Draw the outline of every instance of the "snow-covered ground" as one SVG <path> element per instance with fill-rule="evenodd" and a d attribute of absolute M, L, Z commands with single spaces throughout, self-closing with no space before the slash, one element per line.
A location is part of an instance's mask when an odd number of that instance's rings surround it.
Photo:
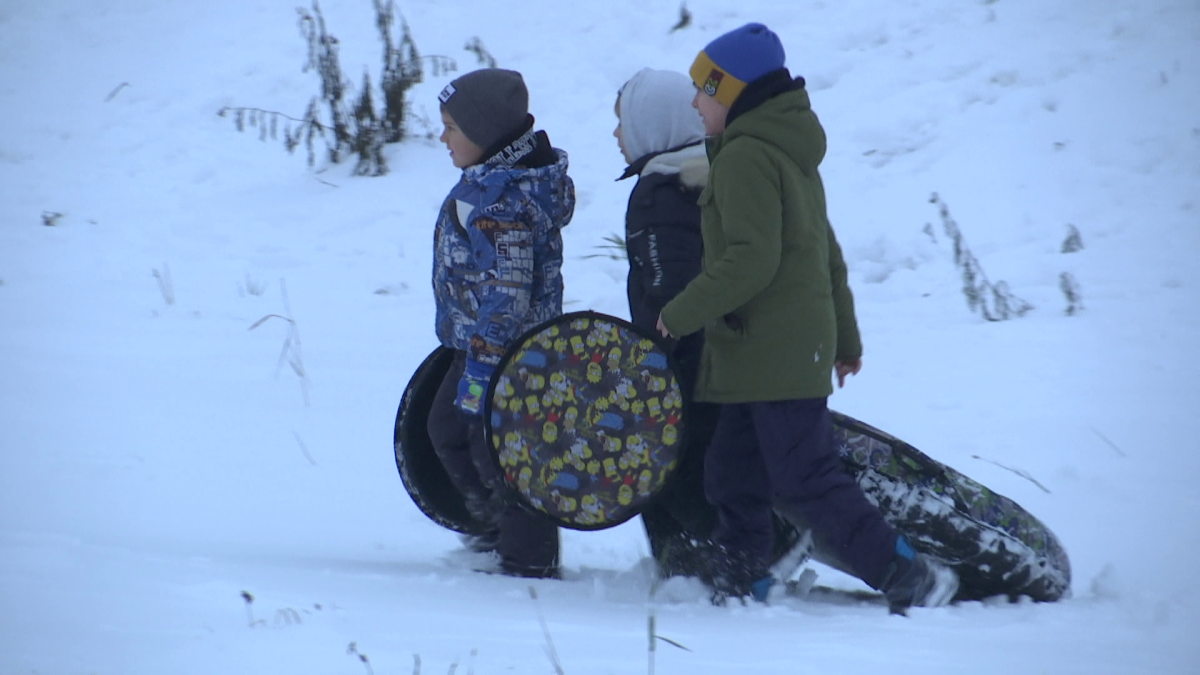
<path fill-rule="evenodd" d="M 893 617 L 877 606 L 814 602 L 715 609 L 696 585 L 672 583 L 654 605 L 658 633 L 687 647 L 647 653 L 648 549 L 639 524 L 564 536 L 565 581 L 527 582 L 470 572 L 455 537 L 418 512 L 398 480 L 390 445 L 395 409 L 410 374 L 435 344 L 429 278 L 432 219 L 458 174 L 437 141 L 418 138 L 387 148 L 393 172 L 383 178 L 352 178 L 349 164 L 317 168 L 215 114 L 229 104 L 301 114 L 316 89 L 291 3 L 262 0 L 6 0 L 0 6 L 0 674 L 551 673 L 550 640 L 565 673 L 661 673 L 1193 673 L 1199 666 L 1200 451 L 1200 197 L 1200 9 L 1195 0 L 796 2 L 690 0 L 693 24 L 670 34 L 679 6 L 626 0 L 587 3 L 406 0 L 399 5 L 423 54 L 454 57 L 462 72 L 477 66 L 464 44 L 478 36 L 502 66 L 525 73 L 538 123 L 570 156 L 580 204 L 566 235 L 568 307 L 625 315 L 622 262 L 588 256 L 621 226 L 629 184 L 612 182 L 624 166 L 611 133 L 616 89 L 642 66 L 685 70 L 706 41 L 749 20 L 765 21 L 783 37 L 793 72 L 805 76 L 830 139 L 825 178 L 832 217 L 848 258 L 866 348 L 865 369 L 830 405 L 896 435 L 1027 507 L 1058 535 L 1073 559 L 1074 597 L 1052 605 L 973 603 Z M 931 193 L 944 199 L 989 277 L 1037 307 L 1020 320 L 993 324 L 968 311 Z M 368 0 L 324 0 L 322 7 L 350 79 L 378 78 L 380 49 Z M 413 90 L 414 114 L 435 121 L 442 74 Z M 292 325 L 268 314 L 291 315 L 304 377 L 277 363 Z M 1079 280 L 1085 311 L 1065 317 L 1060 273 Z M 822 584 L 861 589 L 859 582 L 822 568 Z M 1079 228 L 1084 250 L 1060 253 L 1069 225 Z"/>

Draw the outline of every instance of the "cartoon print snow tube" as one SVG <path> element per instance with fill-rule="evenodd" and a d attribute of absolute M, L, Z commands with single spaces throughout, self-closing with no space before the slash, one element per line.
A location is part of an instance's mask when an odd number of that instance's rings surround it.
<path fill-rule="evenodd" d="M 486 402 L 485 421 L 498 464 L 509 485 L 525 503 L 565 527 L 581 530 L 606 529 L 636 516 L 673 476 L 684 449 L 684 395 L 665 350 L 656 340 L 639 334 L 627 321 L 592 312 L 576 312 L 546 323 L 517 339 L 498 366 Z"/>
<path fill-rule="evenodd" d="M 527 507 L 565 527 L 582 530 L 606 529 L 637 516 L 673 476 L 685 446 L 684 403 L 682 391 L 667 354 L 657 340 L 638 334 L 629 322 L 593 312 L 576 312 L 546 323 L 518 338 L 498 366 L 486 396 L 484 416 L 487 435 L 496 451 L 494 457 L 510 488 Z M 478 533 L 483 526 L 472 519 L 437 458 L 425 426 L 434 395 L 452 360 L 452 351 L 439 347 L 419 365 L 402 397 L 394 430 L 394 454 L 402 482 L 419 509 L 437 524 L 462 533 Z"/>

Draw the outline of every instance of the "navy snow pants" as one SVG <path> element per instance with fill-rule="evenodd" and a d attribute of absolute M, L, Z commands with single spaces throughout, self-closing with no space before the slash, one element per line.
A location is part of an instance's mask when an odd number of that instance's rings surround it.
<path fill-rule="evenodd" d="M 482 417 L 470 416 L 454 406 L 458 384 L 465 369 L 465 352 L 456 352 L 455 357 L 434 398 L 427 424 L 427 430 L 436 452 L 452 482 L 462 495 L 472 516 L 483 523 L 493 525 L 498 533 L 497 551 L 505 569 L 527 575 L 538 575 L 542 572 L 557 573 L 560 547 L 558 528 L 553 523 L 522 508 L 511 499 L 503 499 L 506 487 L 501 484 L 503 477 L 493 459 L 485 436 Z"/>
<path fill-rule="evenodd" d="M 718 509 L 718 523 L 713 539 L 718 544 L 744 555 L 765 571 L 773 543 L 772 508 L 803 531 L 811 528 L 815 546 L 839 560 L 841 567 L 878 589 L 894 556 L 896 533 L 843 467 L 833 442 L 833 430 L 825 398 L 720 405 L 720 416 L 706 456 L 704 486 L 706 497 Z"/>

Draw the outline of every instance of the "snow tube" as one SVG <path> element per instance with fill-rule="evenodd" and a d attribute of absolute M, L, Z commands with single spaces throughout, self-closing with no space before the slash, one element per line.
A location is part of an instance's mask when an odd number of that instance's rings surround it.
<path fill-rule="evenodd" d="M 564 527 L 581 530 L 606 529 L 643 513 L 651 550 L 664 574 L 702 575 L 708 559 L 707 537 L 715 514 L 704 498 L 700 470 L 711 424 L 686 424 L 690 413 L 711 417 L 712 409 L 680 398 L 679 380 L 662 344 L 621 319 L 582 311 L 547 322 L 518 338 L 493 376 L 485 406 L 486 429 L 508 486 L 526 507 Z M 961 578 L 957 600 L 1024 595 L 1040 602 L 1063 598 L 1070 586 L 1070 561 L 1054 534 L 1020 505 L 927 456 L 905 442 L 849 416 L 831 411 L 835 438 L 844 466 L 891 525 L 908 536 L 914 547 L 954 568 Z M 452 352 L 439 347 L 417 368 L 401 399 L 394 431 L 394 455 L 403 484 L 418 508 L 437 524 L 462 533 L 482 533 L 436 457 L 425 427 L 432 400 L 450 364 Z M 807 546 L 804 528 L 777 517 L 774 564 L 797 564 L 805 555 L 841 570 L 835 556 Z"/>
<path fill-rule="evenodd" d="M 682 391 L 667 353 L 658 341 L 640 334 L 625 320 L 591 312 L 576 312 L 545 323 L 518 338 L 497 367 L 485 398 L 485 432 L 496 451 L 494 458 L 508 485 L 524 506 L 564 527 L 581 530 L 607 529 L 637 516 L 674 476 L 685 448 L 684 403 Z M 420 510 L 437 524 L 459 532 L 479 533 L 483 526 L 471 518 L 434 451 L 425 426 L 433 398 L 452 360 L 452 351 L 439 347 L 417 368 L 401 400 L 394 431 L 394 452 L 403 484 Z"/>
<path fill-rule="evenodd" d="M 641 334 L 627 321 L 591 312 L 576 312 L 545 323 L 517 338 L 497 367 L 486 400 L 486 430 L 502 474 L 524 503 L 564 527 L 581 530 L 606 529 L 636 516 L 660 491 L 677 470 L 685 445 L 684 396 L 666 349 L 655 339 Z"/>
<path fill-rule="evenodd" d="M 1051 530 L 1014 501 L 993 491 L 957 471 L 934 460 L 903 441 L 847 415 L 832 412 L 836 443 L 846 469 L 855 477 L 869 500 L 877 505 L 891 525 L 908 536 L 917 549 L 946 563 L 959 574 L 961 585 L 957 599 L 978 599 L 999 595 L 1024 595 L 1038 601 L 1055 601 L 1065 596 L 1070 586 L 1070 564 L 1065 550 Z"/>
<path fill-rule="evenodd" d="M 453 360 L 453 351 L 439 346 L 420 364 L 403 393 L 397 414 L 394 432 L 394 451 L 396 464 L 404 487 L 420 511 L 440 526 L 465 534 L 484 534 L 487 528 L 470 516 L 461 493 L 454 486 L 435 452 L 427 430 L 427 421 L 435 395 Z"/>

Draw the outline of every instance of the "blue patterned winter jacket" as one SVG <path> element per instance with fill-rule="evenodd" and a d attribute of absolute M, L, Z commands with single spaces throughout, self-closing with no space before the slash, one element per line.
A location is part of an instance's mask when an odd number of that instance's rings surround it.
<path fill-rule="evenodd" d="M 555 147 L 556 162 L 537 168 L 525 168 L 492 161 L 467 168 L 444 202 L 437 221 L 434 240 L 433 286 L 436 304 L 436 331 L 442 346 L 466 351 L 469 359 L 495 367 L 512 340 L 531 327 L 562 314 L 563 281 L 560 272 L 563 259 L 561 230 L 573 217 L 575 198 L 573 180 L 567 175 L 568 155 Z"/>

